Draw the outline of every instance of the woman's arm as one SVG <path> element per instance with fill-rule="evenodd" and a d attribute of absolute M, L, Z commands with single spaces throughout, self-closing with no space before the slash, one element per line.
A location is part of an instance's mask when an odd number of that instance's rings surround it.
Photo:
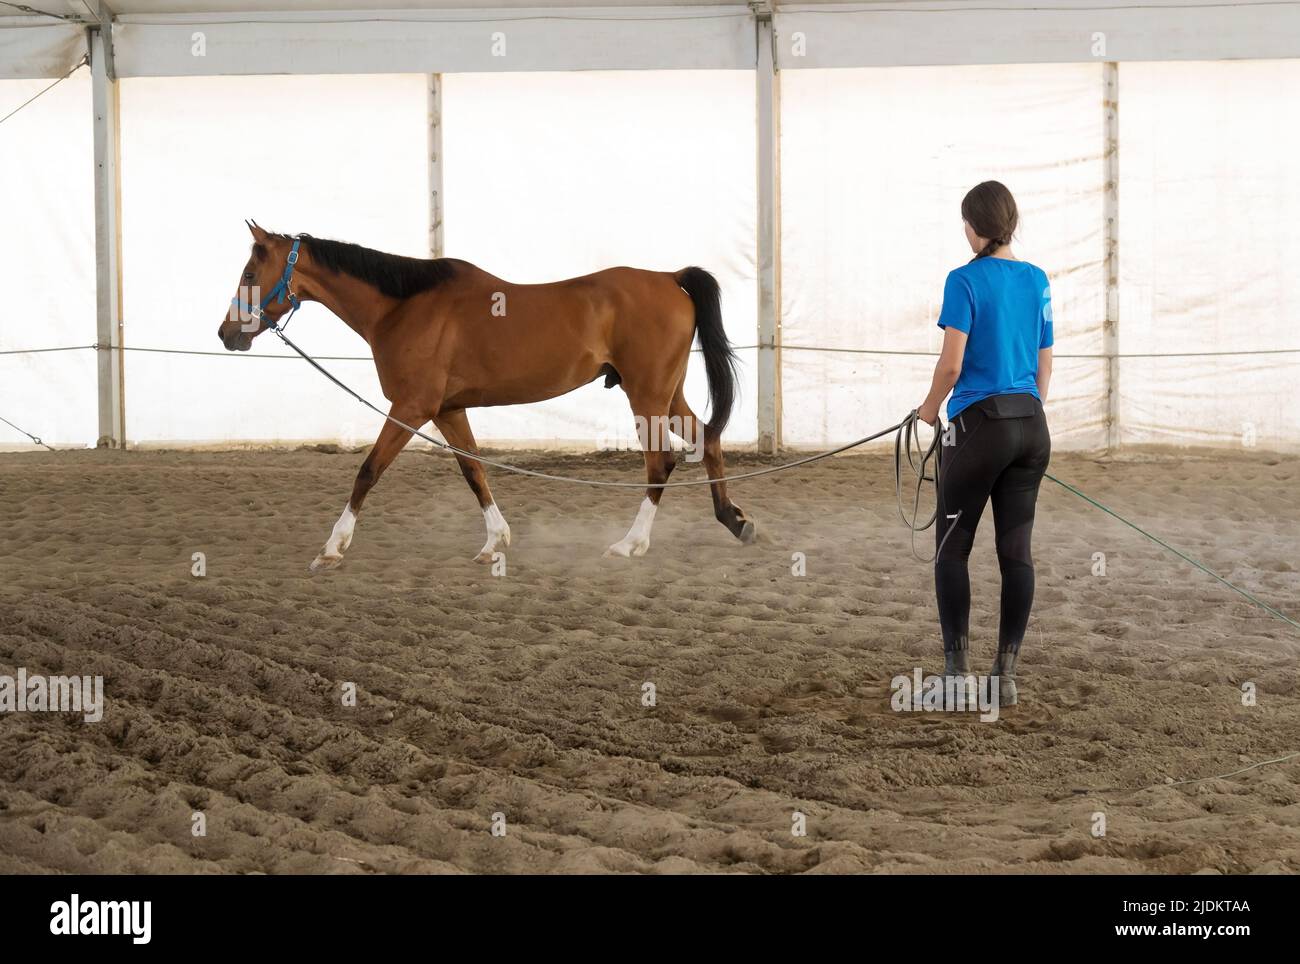
<path fill-rule="evenodd" d="M 968 335 L 951 327 L 946 327 L 944 331 L 944 340 L 941 354 L 936 365 L 930 390 L 924 402 L 918 410 L 918 417 L 931 425 L 935 425 L 939 415 L 939 406 L 954 386 L 960 374 Z"/>
<path fill-rule="evenodd" d="M 1052 347 L 1039 349 L 1038 356 L 1038 368 L 1036 378 L 1037 387 L 1041 402 L 1045 404 L 1047 400 L 1049 387 L 1052 371 Z"/>

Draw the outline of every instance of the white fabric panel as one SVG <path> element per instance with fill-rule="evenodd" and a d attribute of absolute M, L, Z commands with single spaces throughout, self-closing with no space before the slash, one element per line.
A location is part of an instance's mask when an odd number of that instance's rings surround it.
<path fill-rule="evenodd" d="M 0 232 L 0 286 L 7 300 L 0 314 L 0 352 L 18 349 L 90 345 L 96 341 L 93 169 L 90 80 L 88 71 L 79 71 L 0 126 L 0 201 L 4 230 Z M 94 445 L 97 437 L 95 352 L 81 350 L 40 354 L 0 354 L 0 415 L 55 445 Z M 50 83 L 43 80 L 0 80 L 0 117 L 8 113 Z M 31 447 L 28 439 L 0 423 L 0 446 Z"/>
<path fill-rule="evenodd" d="M 557 280 L 617 265 L 672 271 L 697 263 L 720 281 L 724 321 L 733 344 L 754 345 L 756 326 L 755 227 L 755 114 L 752 72 L 703 72 L 452 75 L 443 78 L 446 254 L 474 262 L 494 274 L 519 283 Z M 470 415 L 478 438 L 637 444 L 623 391 L 604 389 L 599 382 L 539 405 L 477 410 Z M 752 441 L 756 434 L 754 351 L 742 351 L 741 396 L 725 437 L 735 441 Z M 696 413 L 705 418 L 707 393 L 701 357 L 693 353 L 685 393 Z"/>
<path fill-rule="evenodd" d="M 219 352 L 220 357 L 155 354 L 127 350 L 125 371 L 127 435 L 132 443 L 279 441 L 319 439 L 372 442 L 382 420 L 339 391 L 300 359 L 274 360 L 224 353 L 216 331 L 238 286 L 251 241 L 242 219 L 251 217 L 270 230 L 338 238 L 413 256 L 427 256 L 426 78 L 417 74 L 388 76 L 135 79 L 120 84 L 125 345 Z M 320 305 L 308 304 L 294 317 L 288 332 L 312 354 L 369 356 L 367 344 Z M 345 381 L 382 406 L 384 402 L 371 361 L 328 363 Z M 289 354 L 272 334 L 260 335 L 254 352 Z"/>
<path fill-rule="evenodd" d="M 1001 180 L 1015 193 L 1021 213 L 1016 253 L 1044 268 L 1052 282 L 1057 355 L 1098 355 L 1104 318 L 1103 245 L 1103 130 L 1101 66 L 1074 65 L 802 70 L 782 75 L 782 345 L 783 442 L 796 446 L 820 446 L 846 441 L 896 421 L 923 401 L 943 337 L 936 324 L 946 273 L 971 258 L 962 227 L 959 204 L 967 189 L 985 179 Z M 1096 358 L 1059 359 L 1048 408 L 1057 449 L 1088 449 L 1104 445 L 1105 366 Z M 835 354 L 793 350 L 797 346 L 929 352 L 928 356 Z"/>
<path fill-rule="evenodd" d="M 1300 60 L 1255 62 L 1126 64 L 1120 68 L 1120 322 L 1122 443 L 1231 446 L 1253 443 L 1260 448 L 1287 451 L 1300 450 L 1300 352 L 1235 356 L 1136 358 L 1132 354 L 1300 350 L 1300 232 L 1300 129 L 1293 121 L 1300 84 Z"/>
<path fill-rule="evenodd" d="M 33 78 L 57 78 L 68 72 L 86 52 L 85 33 L 79 26 L 55 23 L 47 17 L 18 18 L 5 18 L 0 24 L 0 79 Z"/>
<path fill-rule="evenodd" d="M 1151 0 L 1126 4 L 1108 0 L 1072 0 L 1068 3 L 1045 3 L 1040 0 L 1000 0 L 996 3 L 973 3 L 969 0 L 868 0 L 862 4 L 781 4 L 774 20 L 778 35 L 777 62 L 781 69 L 838 67 L 1125 61 L 1300 57 L 1300 8 L 1294 4 L 1236 0 L 1202 3 L 1181 0 Z"/>
<path fill-rule="evenodd" d="M 115 30 L 117 63 L 120 76 L 144 76 L 282 73 L 350 73 L 695 68 L 744 68 L 756 62 L 754 22 L 745 7 L 662 7 L 625 10 L 602 8 L 473 9 L 460 11 L 414 10 L 389 11 L 122 16 Z"/>

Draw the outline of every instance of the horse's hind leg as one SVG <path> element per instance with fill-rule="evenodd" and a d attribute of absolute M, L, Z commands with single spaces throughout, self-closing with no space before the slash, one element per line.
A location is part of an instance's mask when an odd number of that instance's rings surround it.
<path fill-rule="evenodd" d="M 511 541 L 510 528 L 495 503 L 488 484 L 482 462 L 456 454 L 456 457 L 464 477 L 477 498 L 483 512 L 487 533 L 487 539 L 482 549 L 474 560 L 481 563 L 491 563 L 500 545 L 509 546 Z M 465 411 L 461 410 L 441 413 L 432 419 L 447 442 L 456 447 L 478 455 L 478 448 L 470 427 Z"/>
<path fill-rule="evenodd" d="M 672 449 L 667 426 L 666 404 L 662 402 L 649 402 L 639 396 L 631 399 L 645 462 L 648 488 L 632 526 L 622 540 L 609 546 L 605 556 L 643 556 L 649 547 L 651 529 L 664 489 L 656 486 L 666 482 L 675 465 L 676 457 Z"/>
<path fill-rule="evenodd" d="M 360 467 L 355 480 L 351 497 L 321 551 L 309 567 L 313 571 L 335 568 L 342 563 L 344 553 L 351 543 L 357 516 L 369 491 L 411 437 L 412 432 L 386 420 L 377 440 Z M 421 417 L 394 407 L 389 414 L 408 424 L 417 425 L 423 421 Z"/>
<path fill-rule="evenodd" d="M 731 533 L 743 543 L 748 544 L 753 542 L 755 537 L 755 527 L 753 522 L 747 519 L 742 509 L 728 498 L 724 472 L 724 461 L 719 436 L 709 430 L 708 426 L 698 419 L 684 399 L 683 385 L 679 385 L 672 400 L 670 411 L 672 418 L 682 426 L 684 439 L 692 445 L 699 446 L 701 437 L 703 441 L 703 459 L 708 477 L 716 482 L 710 486 L 716 517 Z"/>

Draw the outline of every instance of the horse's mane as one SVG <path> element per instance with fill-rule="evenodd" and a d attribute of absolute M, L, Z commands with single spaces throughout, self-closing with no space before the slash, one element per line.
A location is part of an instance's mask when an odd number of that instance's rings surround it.
<path fill-rule="evenodd" d="M 300 240 L 316 263 L 327 270 L 344 273 L 372 285 L 387 296 L 402 299 L 436 287 L 455 276 L 464 262 L 454 259 L 421 259 L 387 253 L 352 243 L 313 237 L 305 232 L 294 236 L 278 235 L 289 240 Z"/>

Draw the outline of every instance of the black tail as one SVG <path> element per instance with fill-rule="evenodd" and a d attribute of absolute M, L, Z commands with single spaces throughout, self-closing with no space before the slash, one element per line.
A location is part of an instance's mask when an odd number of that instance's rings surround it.
<path fill-rule="evenodd" d="M 675 273 L 676 282 L 690 297 L 695 306 L 696 331 L 704 359 L 710 395 L 710 414 L 705 432 L 718 438 L 728 422 L 736 395 L 737 369 L 737 358 L 724 330 L 720 307 L 720 290 L 716 279 L 702 268 L 692 266 Z"/>

